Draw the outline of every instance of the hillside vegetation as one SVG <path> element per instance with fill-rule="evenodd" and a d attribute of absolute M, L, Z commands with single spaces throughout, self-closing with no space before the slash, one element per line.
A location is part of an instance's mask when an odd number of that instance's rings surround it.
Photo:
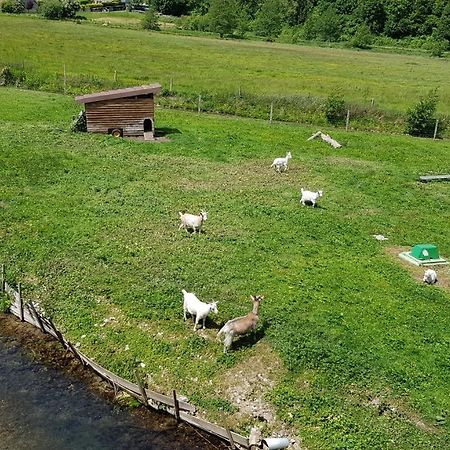
<path fill-rule="evenodd" d="M 299 434 L 308 449 L 449 449 L 450 322 L 448 290 L 419 283 L 396 255 L 399 250 L 424 241 L 438 244 L 442 255 L 450 257 L 448 183 L 418 184 L 417 175 L 448 171 L 450 143 L 416 138 L 335 131 L 334 137 L 346 145 L 337 151 L 322 142 L 306 142 L 314 128 L 167 110 L 158 110 L 157 128 L 166 132 L 171 142 L 153 144 L 68 132 L 68 124 L 78 109 L 71 98 L 59 95 L 2 88 L 0 92 L 0 239 L 0 261 L 6 265 L 9 281 L 22 283 L 25 297 L 38 299 L 45 310 L 81 349 L 101 364 L 129 379 L 142 362 L 151 387 L 170 393 L 174 388 L 190 398 L 206 416 L 245 434 L 256 419 L 239 415 L 240 406 L 230 394 L 229 385 L 246 378 L 246 361 L 262 361 L 261 374 L 278 367 L 276 377 L 266 386 L 264 400 L 277 412 L 277 422 L 262 424 L 267 434 L 282 421 L 291 433 Z M 249 295 L 264 294 L 258 333 L 234 345 L 232 353 L 223 356 L 221 343 L 214 337 L 223 322 L 250 310 Z M 182 322 L 182 288 L 195 292 L 202 300 L 219 300 L 219 314 L 209 319 L 206 331 L 192 332 L 192 322 Z M 178 210 L 198 211 L 203 207 L 210 213 L 203 235 L 190 236 L 178 227 Z M 319 208 L 300 207 L 299 187 L 325 190 Z M 268 169 L 273 158 L 289 149 L 293 155 L 290 172 L 280 175 Z M 378 232 L 390 238 L 381 244 L 371 237 Z M 439 270 L 444 280 L 449 274 L 447 268 Z"/>
<path fill-rule="evenodd" d="M 90 92 L 116 86 L 129 86 L 151 82 L 160 82 L 167 90 L 172 77 L 174 91 L 180 95 L 192 96 L 194 105 L 199 94 L 226 94 L 236 97 L 239 92 L 265 97 L 294 97 L 292 101 L 302 103 L 306 110 L 319 111 L 322 100 L 337 90 L 347 102 L 359 105 L 359 109 L 370 109 L 373 99 L 379 124 L 385 115 L 403 113 L 431 89 L 438 89 L 439 99 L 438 112 L 450 114 L 450 86 L 448 82 L 449 61 L 422 56 L 375 53 L 364 51 L 310 47 L 247 41 L 231 41 L 145 32 L 138 30 L 116 29 L 85 23 L 46 21 L 32 17 L 0 15 L 0 67 L 10 65 L 24 72 L 23 84 L 31 88 L 63 92 L 64 63 L 67 71 L 67 93 Z M 229 107 L 231 113 L 240 106 L 235 97 Z M 317 113 L 308 120 L 316 122 L 321 119 Z M 268 115 L 268 108 L 264 105 L 264 114 Z"/>

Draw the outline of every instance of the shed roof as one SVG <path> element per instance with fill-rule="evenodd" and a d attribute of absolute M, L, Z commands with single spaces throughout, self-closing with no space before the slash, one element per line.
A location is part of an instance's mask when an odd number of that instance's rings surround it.
<path fill-rule="evenodd" d="M 161 91 L 161 84 L 154 84 L 150 85 L 126 88 L 107 91 L 75 97 L 76 101 L 83 104 L 107 100 L 130 97 L 148 94 L 152 93 L 156 94 Z"/>

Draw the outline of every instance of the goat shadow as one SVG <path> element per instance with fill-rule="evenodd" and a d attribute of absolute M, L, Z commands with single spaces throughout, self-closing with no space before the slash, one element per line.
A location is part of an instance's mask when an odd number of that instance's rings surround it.
<path fill-rule="evenodd" d="M 316 204 L 314 207 L 311 201 L 305 201 L 305 206 L 310 207 L 308 208 L 319 209 L 327 209 L 319 203 L 316 203 Z M 304 206 L 301 203 L 299 204 L 302 206 Z"/>
<path fill-rule="evenodd" d="M 253 346 L 263 338 L 267 329 L 269 326 L 267 321 L 260 321 L 261 325 L 257 328 L 255 332 L 242 336 L 234 341 L 229 349 L 236 350 L 243 348 L 247 348 Z"/>

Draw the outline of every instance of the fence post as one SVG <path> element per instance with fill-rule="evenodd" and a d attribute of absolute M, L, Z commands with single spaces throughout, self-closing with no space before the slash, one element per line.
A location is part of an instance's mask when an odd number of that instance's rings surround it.
<path fill-rule="evenodd" d="M 176 394 L 176 390 L 173 390 L 173 394 L 174 406 L 175 415 L 177 422 L 181 422 L 180 421 L 179 405 Z"/>
<path fill-rule="evenodd" d="M 373 97 L 371 100 L 371 107 L 374 107 L 375 101 Z"/>
<path fill-rule="evenodd" d="M 228 447 L 232 450 L 236 449 L 236 446 L 230 430 L 227 427 L 226 430 L 230 444 L 230 447 Z"/>
<path fill-rule="evenodd" d="M 38 323 L 39 327 L 44 334 L 46 333 L 46 331 L 43 323 L 40 316 L 36 310 L 34 305 L 32 301 L 31 300 L 28 304 L 28 305 L 36 319 Z"/>
<path fill-rule="evenodd" d="M 171 76 L 169 84 L 169 92 L 171 93 L 173 89 L 173 79 Z"/>
<path fill-rule="evenodd" d="M 67 91 L 67 83 L 66 70 L 66 66 L 64 63 L 64 95 L 66 95 Z"/>
<path fill-rule="evenodd" d="M 240 99 L 241 95 L 241 87 L 239 84 L 238 89 L 238 96 Z"/>
<path fill-rule="evenodd" d="M 134 373 L 136 381 L 141 393 L 142 398 L 145 405 L 147 407 L 149 403 L 148 402 L 148 398 L 143 384 L 137 371 L 136 369 Z"/>
<path fill-rule="evenodd" d="M 114 82 L 117 82 L 117 70 L 115 70 L 114 73 Z"/>
<path fill-rule="evenodd" d="M 21 284 L 19 281 L 18 286 L 19 305 L 20 320 L 23 322 L 24 322 L 24 308 L 22 295 L 21 290 Z"/>
<path fill-rule="evenodd" d="M 199 93 L 198 100 L 198 113 L 202 112 L 201 111 L 201 96 Z"/>
<path fill-rule="evenodd" d="M 350 111 L 348 108 L 346 119 L 346 131 L 348 131 L 349 123 L 350 115 Z"/>
<path fill-rule="evenodd" d="M 5 281 L 6 283 L 5 276 L 5 267 L 3 263 L 1 266 L 1 286 L 0 288 L 2 293 L 6 292 L 5 291 Z"/>
<path fill-rule="evenodd" d="M 272 124 L 273 112 L 273 101 L 270 106 L 269 122 L 271 124 Z"/>
<path fill-rule="evenodd" d="M 433 139 L 435 140 L 437 135 L 438 129 L 439 119 L 436 119 L 436 123 L 435 126 Z"/>

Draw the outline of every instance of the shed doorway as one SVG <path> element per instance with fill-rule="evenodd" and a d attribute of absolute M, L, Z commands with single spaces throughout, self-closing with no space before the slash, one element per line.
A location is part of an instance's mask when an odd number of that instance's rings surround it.
<path fill-rule="evenodd" d="M 143 122 L 144 134 L 144 140 L 153 140 L 154 138 L 154 131 L 153 120 L 149 118 L 145 118 Z"/>

